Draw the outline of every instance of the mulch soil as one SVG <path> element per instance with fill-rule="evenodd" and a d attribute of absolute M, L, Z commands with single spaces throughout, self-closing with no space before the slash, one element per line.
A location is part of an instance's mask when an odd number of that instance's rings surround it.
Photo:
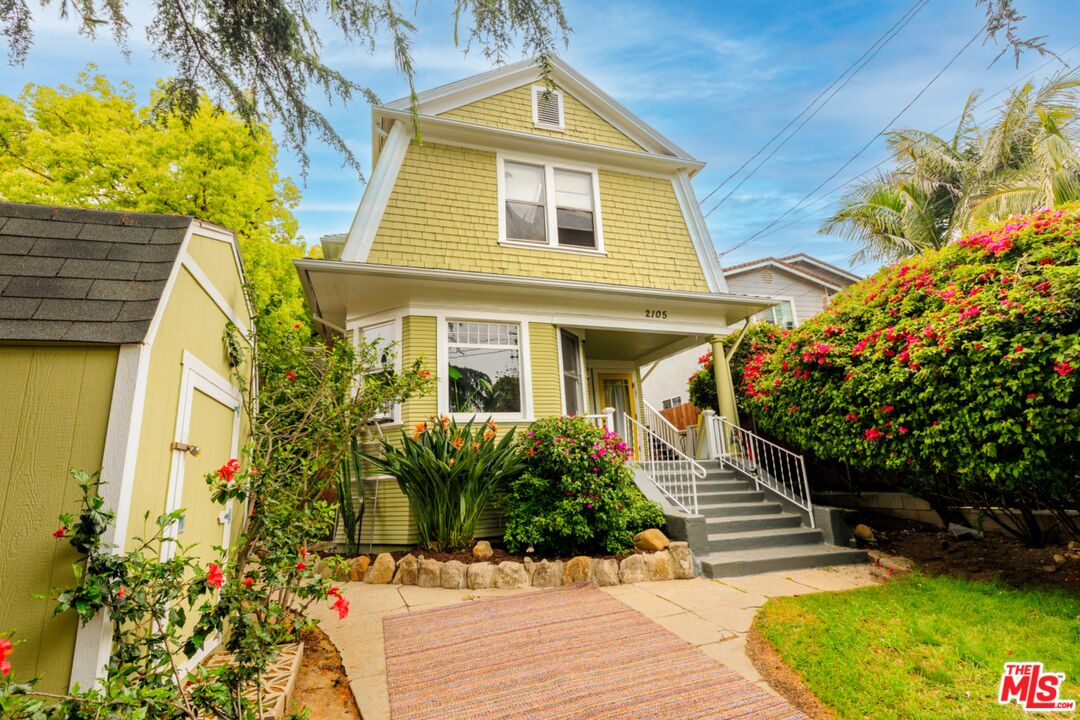
<path fill-rule="evenodd" d="M 930 574 L 947 575 L 967 580 L 997 580 L 1014 587 L 1048 587 L 1080 592 L 1080 560 L 1067 560 L 1062 565 L 1054 562 L 1054 555 L 1066 556 L 1070 551 L 1066 545 L 1050 544 L 1040 548 L 1030 548 L 1010 536 L 997 533 L 988 533 L 982 538 L 959 539 L 946 530 L 916 522 L 861 512 L 858 521 L 869 525 L 875 532 L 875 542 L 870 547 L 913 560 L 919 569 Z"/>
<path fill-rule="evenodd" d="M 292 695 L 293 709 L 308 708 L 311 720 L 361 720 L 361 715 L 354 699 L 338 650 L 323 631 L 317 627 L 300 634 L 305 645 L 303 657 Z"/>

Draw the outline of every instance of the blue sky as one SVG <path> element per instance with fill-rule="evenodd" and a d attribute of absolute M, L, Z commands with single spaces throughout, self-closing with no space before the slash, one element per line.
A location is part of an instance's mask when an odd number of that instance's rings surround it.
<path fill-rule="evenodd" d="M 677 3 L 566 0 L 567 15 L 574 29 L 563 57 L 626 106 L 708 164 L 693 183 L 702 198 L 769 139 L 911 7 L 914 0 L 814 0 Z M 974 0 L 930 0 L 929 5 L 789 142 L 707 218 L 714 242 L 721 252 L 736 245 L 792 207 L 883 128 L 984 22 Z M 170 69 L 151 53 L 141 34 L 138 3 L 132 3 L 131 59 L 126 60 L 106 36 L 94 42 L 75 35 L 73 23 L 59 19 L 55 4 L 37 12 L 36 41 L 24 66 L 2 68 L 0 93 L 16 95 L 25 83 L 68 84 L 91 61 L 113 81 L 130 81 L 142 97 Z M 898 126 L 932 129 L 954 120 L 969 92 L 981 87 L 988 96 L 1017 82 L 1047 60 L 1030 53 L 1015 67 L 1010 56 L 990 65 L 999 48 L 979 41 L 968 50 L 897 122 Z M 839 239 L 817 236 L 816 230 L 838 193 L 827 193 L 886 157 L 880 139 L 806 204 L 775 225 L 773 231 L 724 256 L 726 266 L 761 256 L 803 251 L 844 264 L 853 247 Z M 346 230 L 363 190 L 363 182 L 329 149 L 314 142 L 309 149 L 312 163 L 297 214 L 303 236 L 312 244 L 323 233 Z M 477 47 L 467 54 L 452 42 L 450 4 L 439 0 L 419 5 L 415 51 L 418 88 L 427 88 L 491 68 Z M 346 45 L 328 32 L 324 58 L 354 80 L 372 88 L 383 101 L 406 94 L 389 52 Z M 1027 18 L 1022 29 L 1026 35 L 1047 35 L 1047 46 L 1061 53 L 1080 41 L 1080 3 L 1051 0 L 1015 0 Z M 344 107 L 317 100 L 370 172 L 369 107 L 359 103 Z M 283 151 L 280 168 L 300 182 L 299 163 Z M 709 208 L 739 181 L 739 176 L 704 205 Z M 1079 47 L 1063 56 L 1070 63 L 1080 62 Z M 991 112 L 1003 94 L 983 104 L 982 113 Z M 1056 69 L 1050 65 L 1032 76 L 1037 81 Z M 866 264 L 855 271 L 866 273 L 874 268 Z"/>

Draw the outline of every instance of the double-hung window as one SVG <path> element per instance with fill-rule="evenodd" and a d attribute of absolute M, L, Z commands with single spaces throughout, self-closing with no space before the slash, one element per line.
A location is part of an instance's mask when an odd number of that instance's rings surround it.
<path fill-rule="evenodd" d="M 446 373 L 448 389 L 449 409 L 451 413 L 484 415 L 501 413 L 522 414 L 522 364 L 520 342 L 520 326 L 516 323 L 447 321 L 447 364 Z"/>
<path fill-rule="evenodd" d="M 398 329 L 397 321 L 390 321 L 376 325 L 365 327 L 359 330 L 358 336 L 362 341 L 371 345 L 373 353 L 372 366 L 362 378 L 363 382 L 373 381 L 377 382 L 394 374 L 396 370 L 398 346 Z M 392 403 L 388 403 L 380 408 L 373 420 L 381 422 L 394 422 L 397 418 L 397 407 Z"/>
<path fill-rule="evenodd" d="M 602 251 L 603 247 L 599 213 L 598 184 L 595 172 L 551 164 L 522 162 L 506 159 L 501 162 L 502 228 L 501 240 L 510 244 L 526 244 L 564 249 Z"/>
<path fill-rule="evenodd" d="M 569 416 L 581 415 L 584 411 L 584 386 L 582 369 L 581 365 L 580 340 L 576 335 L 564 329 L 560 329 L 560 352 L 562 364 L 562 373 L 564 404 L 565 414 Z"/>

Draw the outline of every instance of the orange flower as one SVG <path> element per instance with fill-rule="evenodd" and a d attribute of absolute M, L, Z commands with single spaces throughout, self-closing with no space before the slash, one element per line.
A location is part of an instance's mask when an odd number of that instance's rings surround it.
<path fill-rule="evenodd" d="M 479 442 L 473 441 L 471 444 L 471 448 L 474 450 L 478 450 L 480 446 Z"/>
<path fill-rule="evenodd" d="M 527 449 L 526 454 L 528 456 L 532 456 L 536 453 L 535 452 L 534 448 L 531 447 Z"/>
<path fill-rule="evenodd" d="M 461 437 L 457 437 L 452 440 L 452 443 L 455 447 L 456 448 L 460 449 L 462 446 L 464 442 L 462 438 Z"/>
<path fill-rule="evenodd" d="M 495 437 L 495 433 L 493 429 L 489 429 L 484 432 L 483 437 L 484 440 L 490 440 Z"/>
<path fill-rule="evenodd" d="M 419 422 L 415 424 L 415 428 L 412 437 L 415 440 L 419 438 L 427 429 L 427 422 Z"/>

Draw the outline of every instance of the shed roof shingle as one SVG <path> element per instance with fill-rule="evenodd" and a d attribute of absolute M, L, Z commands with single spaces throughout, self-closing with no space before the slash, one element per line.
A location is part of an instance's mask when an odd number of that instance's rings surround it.
<path fill-rule="evenodd" d="M 143 341 L 184 238 L 194 218 L 186 216 L 117 212 L 0 202 L 0 341 L 39 340 L 118 344 Z"/>

